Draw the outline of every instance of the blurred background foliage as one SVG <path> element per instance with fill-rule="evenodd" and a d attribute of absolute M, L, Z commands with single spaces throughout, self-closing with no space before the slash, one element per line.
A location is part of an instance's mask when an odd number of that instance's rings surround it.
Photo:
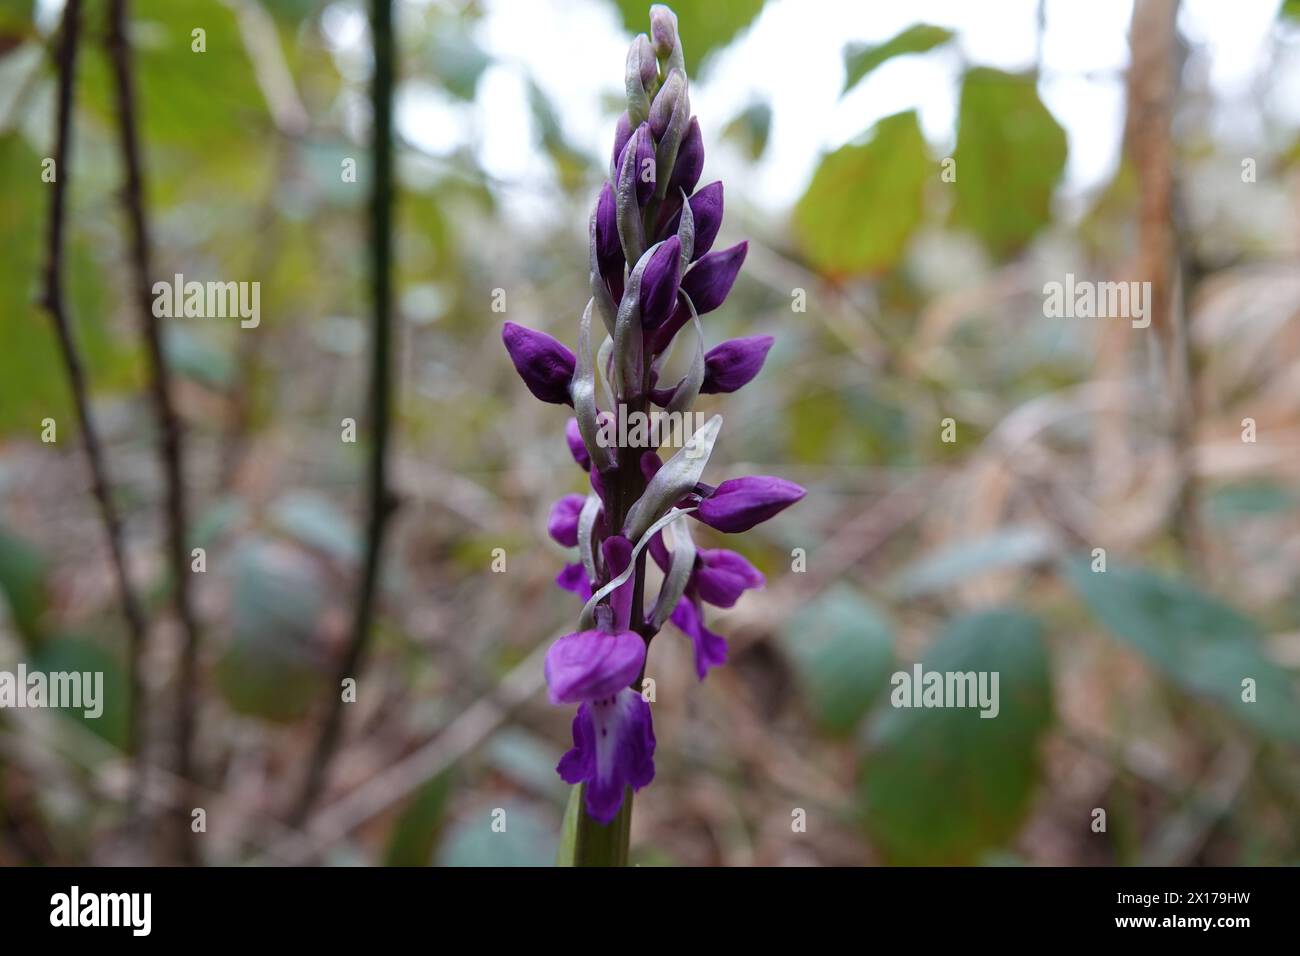
<path fill-rule="evenodd" d="M 711 474 L 778 473 L 807 485 L 808 499 L 739 544 L 770 582 L 713 625 L 731 638 L 731 664 L 697 686 L 684 639 L 668 631 L 655 642 L 657 781 L 636 803 L 633 856 L 644 865 L 927 863 L 1300 863 L 1300 537 L 1295 484 L 1300 470 L 1300 134 L 1270 94 L 1300 70 L 1300 7 L 1276 7 L 1249 104 L 1224 104 L 1205 48 L 1181 36 L 1173 140 L 1180 289 L 1197 413 L 1189 448 L 1167 430 L 1160 338 L 1121 321 L 1044 318 L 1042 286 L 1069 273 L 1102 280 L 1141 278 L 1142 157 L 1126 152 L 1097 188 L 1063 188 L 1076 143 L 1042 96 L 1044 64 L 1013 71 L 969 56 L 961 29 L 937 14 L 885 38 L 842 37 L 844 103 L 864 103 L 889 64 L 922 56 L 955 62 L 951 130 L 937 138 L 914 103 L 827 142 L 793 202 L 773 201 L 754 186 L 788 118 L 754 86 L 725 116 L 702 113 L 726 57 L 793 0 L 681 0 L 676 7 L 710 153 L 704 181 L 727 178 L 726 240 L 750 239 L 750 258 L 729 304 L 704 323 L 709 340 L 772 333 L 778 342 L 758 383 L 700 409 L 728 419 Z M 578 60 L 602 95 L 588 143 L 575 105 L 505 49 L 491 21 L 519 5 L 400 2 L 398 263 L 400 395 L 394 466 L 401 504 L 386 560 L 379 632 L 325 805 L 334 829 L 313 851 L 329 863 L 522 865 L 551 863 L 567 792 L 552 768 L 568 742 L 567 714 L 545 704 L 538 651 L 571 625 L 577 606 L 551 583 L 566 556 L 544 534 L 550 501 L 583 485 L 562 441 L 563 414 L 528 401 L 499 344 L 504 317 L 573 341 L 585 295 L 587 214 L 605 172 L 628 34 L 648 28 L 644 2 L 591 0 L 545 14 L 597 23 L 618 42 L 545 51 Z M 197 590 L 205 631 L 198 757 L 210 829 L 200 848 L 210 863 L 287 860 L 282 814 L 346 630 L 360 555 L 362 446 L 339 441 L 342 419 L 364 420 L 368 34 L 355 0 L 135 0 L 133 21 L 156 277 L 260 282 L 262 323 L 255 331 L 228 320 L 169 319 L 167 349 L 190 442 L 191 538 L 209 557 Z M 109 705 L 101 721 L 24 710 L 0 713 L 0 863 L 117 862 L 133 858 L 121 835 L 125 683 L 117 599 L 50 323 L 35 301 L 49 199 L 40 161 L 51 152 L 57 1 L 0 0 L 0 607 L 0 665 L 105 671 Z M 69 302 L 126 523 L 131 566 L 153 616 L 146 696 L 163 701 L 175 669 L 151 419 L 145 403 L 138 316 L 132 314 L 101 0 L 88 0 L 70 170 Z M 890 674 L 920 661 L 926 668 L 1001 672 L 1001 715 L 890 707 Z M 512 118 L 484 105 L 504 74 L 518 83 L 531 139 L 520 177 L 487 160 L 495 129 Z M 1190 455 L 1197 493 L 1189 511 L 1178 511 L 1179 462 Z M 1227 108 L 1253 111 L 1246 135 L 1215 120 Z M 1041 33 L 1058 4 L 1027 5 Z M 45 417 L 58 422 L 57 444 L 40 442 Z M 798 48 L 772 69 L 801 72 Z M 1257 422 L 1257 442 L 1240 440 L 1245 417 Z"/>

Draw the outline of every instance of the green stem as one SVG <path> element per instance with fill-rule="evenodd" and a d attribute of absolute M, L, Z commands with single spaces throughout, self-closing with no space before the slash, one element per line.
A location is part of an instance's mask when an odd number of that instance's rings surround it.
<path fill-rule="evenodd" d="M 617 815 L 608 825 L 603 825 L 589 816 L 585 806 L 585 783 L 579 808 L 573 861 L 574 866 L 628 866 L 633 793 L 630 787 L 626 789 L 623 803 Z"/>

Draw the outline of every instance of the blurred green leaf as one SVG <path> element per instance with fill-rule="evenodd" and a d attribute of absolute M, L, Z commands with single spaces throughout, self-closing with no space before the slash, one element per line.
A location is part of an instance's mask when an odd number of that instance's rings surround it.
<path fill-rule="evenodd" d="M 295 538 L 300 542 L 343 562 L 354 562 L 360 558 L 360 542 L 358 533 L 351 519 L 334 503 L 320 494 L 308 491 L 291 491 L 277 498 L 269 508 L 269 518 L 276 529 Z"/>
<path fill-rule="evenodd" d="M 953 31 L 937 26 L 917 22 L 889 40 L 877 45 L 850 44 L 843 52 L 846 76 L 843 92 L 847 92 L 867 75 L 888 60 L 901 55 L 923 53 L 949 41 L 954 35 Z"/>
<path fill-rule="evenodd" d="M 757 17 L 763 7 L 764 0 L 676 0 L 668 5 L 677 15 L 688 74 L 693 78 L 700 72 L 700 66 L 710 53 L 728 44 Z M 648 0 L 615 0 L 625 27 L 631 34 L 650 33 L 649 11 L 651 4 Z"/>
<path fill-rule="evenodd" d="M 45 558 L 34 546 L 24 539 L 0 528 L 0 591 L 6 599 L 14 625 L 30 647 L 34 647 L 42 636 L 41 618 L 46 606 L 46 584 L 47 568 Z"/>
<path fill-rule="evenodd" d="M 1300 20 L 1300 0 L 1283 0 L 1279 15 L 1295 19 Z"/>
<path fill-rule="evenodd" d="M 232 557 L 231 643 L 217 667 L 218 685 L 230 705 L 239 712 L 280 722 L 300 717 L 320 694 L 324 679 L 318 665 L 317 634 L 328 596 L 328 585 L 315 561 L 295 548 L 256 538 L 243 544 Z"/>
<path fill-rule="evenodd" d="M 968 71 L 963 80 L 959 106 L 957 143 L 953 157 L 956 162 L 954 222 L 972 229 L 994 256 L 1004 257 L 1016 252 L 1050 221 L 1053 192 L 1065 168 L 1068 147 L 1065 131 L 1039 98 L 1033 74 L 1014 74 L 980 66 Z"/>
<path fill-rule="evenodd" d="M 456 825 L 444 841 L 438 856 L 438 865 L 464 867 L 549 867 L 556 858 L 556 837 L 548 821 L 529 805 L 507 801 L 497 807 L 480 809 L 472 820 L 465 820 Z M 504 831 L 496 832 L 493 828 L 493 812 L 497 809 L 504 810 Z"/>
<path fill-rule="evenodd" d="M 1261 731 L 1291 743 L 1300 743 L 1300 704 L 1293 676 L 1266 657 L 1261 648 L 1262 633 L 1254 622 L 1226 604 L 1203 593 L 1185 581 L 1167 578 L 1142 568 L 1111 565 L 1106 572 L 1093 572 L 1088 558 L 1074 558 L 1065 564 L 1066 577 L 1098 620 L 1108 630 L 1140 652 L 1185 689 L 1214 699 L 1237 717 Z M 1242 701 L 1242 681 L 1248 677 L 1256 682 L 1256 702 Z"/>
<path fill-rule="evenodd" d="M 234 380 L 234 362 L 229 352 L 216 347 L 204 335 L 182 325 L 172 323 L 164 329 L 164 350 L 169 367 L 179 376 L 218 390 L 228 388 Z"/>
<path fill-rule="evenodd" d="M 434 30 L 431 36 L 431 48 L 427 63 L 447 91 L 464 100 L 471 100 L 475 97 L 478 81 L 492 61 L 490 56 L 477 44 L 458 20 L 444 19 Z"/>
<path fill-rule="evenodd" d="M 862 820 L 874 843 L 891 863 L 910 865 L 967 864 L 977 861 L 985 850 L 1001 846 L 1016 833 L 1030 806 L 1038 773 L 1038 743 L 1052 719 L 1051 688 L 1047 657 L 1038 620 L 1018 611 L 999 610 L 954 619 L 922 658 L 923 671 L 998 673 L 998 716 L 982 718 L 978 707 L 896 708 L 882 700 L 861 775 Z"/>
<path fill-rule="evenodd" d="M 508 727 L 495 734 L 487 745 L 486 756 L 493 767 L 519 785 L 531 789 L 540 795 L 562 798 L 568 788 L 555 771 L 556 759 L 552 746 L 519 727 Z"/>
<path fill-rule="evenodd" d="M 452 772 L 444 772 L 426 783 L 405 808 L 390 832 L 384 862 L 385 866 L 410 866 L 421 867 L 430 865 L 445 822 L 448 801 L 453 789 Z"/>
<path fill-rule="evenodd" d="M 833 733 L 842 734 L 851 731 L 889 680 L 894 667 L 892 628 L 887 620 L 869 603 L 847 585 L 833 588 L 794 616 L 782 633 L 782 645 L 793 661 L 808 703 L 821 725 Z"/>
<path fill-rule="evenodd" d="M 751 104 L 729 122 L 723 131 L 723 137 L 737 144 L 748 156 L 752 161 L 757 161 L 766 149 L 770 134 L 772 118 L 772 110 L 768 103 L 760 101 Z"/>
<path fill-rule="evenodd" d="M 84 724 L 86 728 L 119 749 L 126 747 L 129 691 L 124 667 L 118 656 L 103 646 L 100 641 L 74 636 L 59 636 L 45 642 L 36 650 L 28 664 L 28 671 L 90 673 L 103 675 L 99 695 L 102 711 L 98 717 L 88 717 L 85 713 L 86 707 L 59 708 L 59 712 Z"/>
<path fill-rule="evenodd" d="M 866 143 L 846 145 L 823 157 L 805 194 L 794 209 L 794 229 L 810 263 L 821 272 L 834 276 L 884 271 L 894 266 L 901 258 L 908 240 L 921 218 L 924 185 L 932 170 L 931 159 L 914 110 L 882 118 L 873 128 Z"/>
<path fill-rule="evenodd" d="M 984 573 L 1035 564 L 1052 556 L 1056 550 L 1056 542 L 1050 533 L 1038 526 L 1004 528 L 976 538 L 957 541 L 923 557 L 905 568 L 891 585 L 901 598 L 911 598 L 943 590 L 961 581 Z"/>

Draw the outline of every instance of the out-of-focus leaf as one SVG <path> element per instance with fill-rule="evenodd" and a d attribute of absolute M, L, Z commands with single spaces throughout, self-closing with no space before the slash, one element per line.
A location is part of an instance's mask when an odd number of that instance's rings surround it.
<path fill-rule="evenodd" d="M 492 61 L 490 56 L 473 40 L 459 21 L 446 18 L 435 28 L 430 38 L 431 48 L 429 55 L 428 66 L 440 80 L 445 90 L 462 99 L 470 100 L 474 98 L 479 79 Z"/>
<path fill-rule="evenodd" d="M 910 598 L 939 591 L 978 574 L 1035 564 L 1052 556 L 1056 550 L 1056 541 L 1045 529 L 1034 526 L 1005 528 L 977 538 L 958 541 L 922 558 L 905 568 L 893 583 L 893 587 L 901 598 Z"/>
<path fill-rule="evenodd" d="M 921 219 L 924 183 L 932 171 L 932 163 L 914 110 L 880 119 L 865 143 L 849 144 L 823 157 L 805 194 L 794 208 L 795 233 L 811 264 L 822 273 L 834 276 L 885 271 L 899 262 L 911 233 Z"/>
<path fill-rule="evenodd" d="M 46 583 L 47 567 L 44 557 L 27 541 L 0 528 L 0 592 L 4 595 L 14 625 L 29 646 L 35 646 L 42 635 L 41 618 L 46 606 Z"/>
<path fill-rule="evenodd" d="M 895 708 L 891 701 L 898 688 L 880 706 L 861 774 L 862 821 L 875 844 L 892 863 L 918 865 L 973 863 L 987 850 L 1000 846 L 1016 833 L 1030 805 L 1038 772 L 1038 743 L 1052 718 L 1051 687 L 1040 622 L 1018 611 L 1000 610 L 956 618 L 922 658 L 923 672 L 998 673 L 998 716 L 984 719 L 979 707 Z"/>
<path fill-rule="evenodd" d="M 438 854 L 437 863 L 442 866 L 489 867 L 550 866 L 556 858 L 556 836 L 548 821 L 529 805 L 507 800 L 497 807 L 482 807 L 474 818 L 460 821 L 448 834 Z M 494 810 L 504 810 L 504 829 L 499 832 L 493 829 Z"/>
<path fill-rule="evenodd" d="M 851 731 L 882 689 L 886 687 L 894 666 L 892 628 L 876 608 L 847 586 L 839 586 L 806 607 L 792 618 L 782 635 L 782 644 L 793 661 L 810 708 L 828 731 L 842 734 Z"/>
<path fill-rule="evenodd" d="M 231 626 L 232 642 L 218 664 L 218 683 L 228 702 L 236 711 L 273 720 L 292 720 L 302 715 L 319 693 L 324 679 L 318 664 L 316 638 L 328 596 L 327 584 L 314 560 L 291 546 L 275 542 L 257 539 L 246 543 L 233 554 Z"/>
<path fill-rule="evenodd" d="M 1229 522 L 1246 517 L 1285 513 L 1296 506 L 1296 497 L 1289 489 L 1277 484 L 1265 481 L 1229 485 L 1216 489 L 1209 494 L 1207 503 L 1210 514 L 1217 520 Z"/>
<path fill-rule="evenodd" d="M 728 44 L 759 15 L 765 0 L 676 0 L 668 5 L 677 14 L 688 73 L 694 78 L 700 71 L 700 66 L 711 52 Z M 615 0 L 625 27 L 631 34 L 650 33 L 649 10 L 651 4 L 642 0 Z"/>
<path fill-rule="evenodd" d="M 384 862 L 386 866 L 426 866 L 430 864 L 445 822 L 447 803 L 453 788 L 452 772 L 444 772 L 426 783 L 417 793 L 399 817 L 390 833 Z"/>
<path fill-rule="evenodd" d="M 1261 648 L 1261 633 L 1256 624 L 1233 608 L 1179 580 L 1168 578 L 1142 568 L 1111 565 L 1106 572 L 1092 572 L 1089 560 L 1080 557 L 1065 563 L 1066 577 L 1104 627 L 1143 654 L 1184 689 L 1213 698 L 1241 720 L 1263 732 L 1291 743 L 1300 743 L 1300 703 L 1293 676 L 1265 656 Z M 1249 678 L 1256 682 L 1256 701 L 1244 702 L 1242 680 Z"/>
<path fill-rule="evenodd" d="M 172 323 L 165 328 L 164 347 L 168 365 L 177 375 L 216 389 L 226 389 L 232 384 L 234 373 L 234 362 L 229 352 L 218 348 L 208 341 L 199 333 L 183 325 Z"/>
<path fill-rule="evenodd" d="M 319 550 L 341 561 L 354 562 L 360 557 L 360 544 L 357 532 L 350 518 L 330 500 L 316 493 L 304 491 L 287 492 L 275 500 L 268 511 L 273 526 L 308 546 Z"/>
<path fill-rule="evenodd" d="M 1066 165 L 1067 141 L 1065 131 L 1039 98 L 1033 74 L 1014 74 L 980 66 L 965 73 L 960 96 L 957 143 L 954 153 L 956 198 L 953 212 L 955 223 L 970 228 L 993 254 L 1002 258 L 1015 253 L 1050 221 L 1052 195 Z"/>
<path fill-rule="evenodd" d="M 770 133 L 772 118 L 772 110 L 768 103 L 760 101 L 750 105 L 727 124 L 723 131 L 723 136 L 739 145 L 753 161 L 757 161 L 766 149 Z"/>
<path fill-rule="evenodd" d="M 849 44 L 844 51 L 844 61 L 846 73 L 844 92 L 848 91 L 867 75 L 888 60 L 901 55 L 923 53 L 949 41 L 954 35 L 951 30 L 930 24 L 918 23 L 907 28 L 889 40 L 877 45 Z"/>
<path fill-rule="evenodd" d="M 533 735 L 519 728 L 506 728 L 493 736 L 486 749 L 486 757 L 495 768 L 518 784 L 532 789 L 540 795 L 562 798 L 567 787 L 555 771 L 556 756 L 552 748 Z"/>
<path fill-rule="evenodd" d="M 46 641 L 36 650 L 28 664 L 28 671 L 79 673 L 83 675 L 83 695 L 85 691 L 84 675 L 103 674 L 98 700 L 103 709 L 98 717 L 86 717 L 87 706 L 62 708 L 60 712 L 82 723 L 98 736 L 120 749 L 126 747 L 128 703 L 128 688 L 125 670 L 120 659 L 97 641 L 77 636 L 59 636 Z"/>
<path fill-rule="evenodd" d="M 1280 15 L 1284 17 L 1300 20 L 1300 0 L 1284 0 L 1280 10 Z"/>

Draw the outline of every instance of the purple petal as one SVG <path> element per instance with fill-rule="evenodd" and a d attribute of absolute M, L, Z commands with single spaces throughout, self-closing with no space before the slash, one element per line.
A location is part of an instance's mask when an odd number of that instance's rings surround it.
<path fill-rule="evenodd" d="M 683 597 L 671 615 L 672 622 L 692 640 L 694 645 L 697 677 L 702 681 L 710 668 L 722 665 L 726 662 L 728 650 L 725 638 L 707 628 L 704 623 L 701 609 L 691 599 Z"/>
<path fill-rule="evenodd" d="M 662 139 L 668 128 L 679 100 L 686 94 L 686 76 L 679 70 L 673 69 L 657 93 L 651 105 L 649 119 L 652 134 L 656 142 Z M 684 108 L 690 108 L 688 103 Z"/>
<path fill-rule="evenodd" d="M 680 258 L 681 246 L 678 237 L 674 235 L 660 244 L 651 255 L 642 275 L 640 297 L 642 324 L 644 329 L 652 329 L 663 323 L 673 308 L 676 301 L 680 278 Z"/>
<path fill-rule="evenodd" d="M 571 418 L 566 422 L 565 435 L 567 444 L 572 456 L 577 464 L 585 471 L 590 471 L 591 461 L 580 431 L 576 418 Z"/>
<path fill-rule="evenodd" d="M 603 185 L 598 201 L 596 213 L 596 242 L 597 264 L 601 275 L 612 287 L 616 283 L 621 286 L 623 276 L 624 260 L 622 248 L 617 229 L 616 201 L 612 185 L 607 180 Z"/>
<path fill-rule="evenodd" d="M 731 533 L 743 532 L 768 519 L 804 497 L 806 490 L 794 483 L 780 478 L 765 476 L 757 476 L 723 481 L 711 496 L 704 500 L 693 514 L 700 521 L 720 531 Z"/>
<path fill-rule="evenodd" d="M 569 494 L 556 501 L 552 507 L 548 520 L 548 532 L 555 541 L 565 547 L 575 547 L 577 543 L 578 523 L 579 515 L 585 503 L 585 496 L 578 494 Z"/>
<path fill-rule="evenodd" d="M 574 354 L 560 342 L 547 334 L 518 325 L 512 322 L 505 322 L 502 333 L 503 341 L 518 372 L 532 394 L 544 402 L 559 404 L 571 404 L 569 386 L 575 370 L 576 362 Z"/>
<path fill-rule="evenodd" d="M 689 200 L 695 227 L 695 236 L 692 257 L 692 261 L 697 260 L 710 251 L 720 228 L 723 216 L 723 185 L 720 180 L 699 189 Z M 681 211 L 679 207 L 663 230 L 664 234 L 675 235 L 680 225 Z"/>
<path fill-rule="evenodd" d="M 629 686 L 639 675 L 645 659 L 645 643 L 639 635 L 630 631 L 612 633 L 600 630 L 589 630 L 569 634 L 557 640 L 547 652 L 544 667 L 551 703 L 573 703 L 607 697 Z"/>
<path fill-rule="evenodd" d="M 632 130 L 629 117 L 626 111 L 619 115 L 616 125 L 615 139 L 611 159 L 611 177 L 616 179 L 621 165 L 620 161 L 623 150 L 632 135 Z"/>
<path fill-rule="evenodd" d="M 670 178 L 667 193 L 676 196 L 682 190 L 689 196 L 694 190 L 702 173 L 704 160 L 703 140 L 697 119 L 692 117 L 683 136 Z"/>
<path fill-rule="evenodd" d="M 627 786 L 637 791 L 653 780 L 655 741 L 650 706 L 636 691 L 626 688 L 615 695 L 581 705 L 573 721 L 572 730 L 574 746 L 560 760 L 556 771 L 569 784 L 586 783 L 585 800 L 588 813 L 602 824 L 611 823 L 621 807 Z"/>
<path fill-rule="evenodd" d="M 754 379 L 762 368 L 767 354 L 775 340 L 770 336 L 754 336 L 726 341 L 711 349 L 705 356 L 705 374 L 701 390 L 701 394 L 729 393 L 734 392 Z"/>
<path fill-rule="evenodd" d="M 620 535 L 614 535 L 602 542 L 602 551 L 607 569 L 612 580 L 622 573 L 630 564 L 633 547 L 630 541 Z M 618 631 L 627 630 L 630 624 L 631 609 L 635 587 L 635 576 L 630 576 L 628 581 L 614 591 L 610 596 L 610 605 L 614 612 L 614 628 Z"/>
<path fill-rule="evenodd" d="M 701 600 L 717 607 L 728 608 L 733 606 L 744 591 L 764 586 L 765 578 L 748 560 L 738 553 L 724 549 L 702 549 L 698 555 L 699 560 L 691 582 Z"/>
<path fill-rule="evenodd" d="M 653 194 L 656 181 L 655 150 L 649 122 L 642 122 L 623 148 L 617 162 L 617 167 L 621 175 L 627 151 L 631 149 L 635 149 L 635 159 L 631 173 L 635 178 L 635 187 L 638 206 L 644 207 Z"/>
<path fill-rule="evenodd" d="M 566 564 L 556 578 L 555 583 L 562 589 L 575 594 L 585 603 L 592 595 L 593 589 L 581 562 Z"/>
<path fill-rule="evenodd" d="M 699 315 L 703 315 L 716 309 L 723 303 L 731 288 L 747 254 L 747 242 L 742 242 L 721 252 L 711 252 L 701 258 L 690 268 L 682 279 L 681 287 L 690 297 Z"/>

